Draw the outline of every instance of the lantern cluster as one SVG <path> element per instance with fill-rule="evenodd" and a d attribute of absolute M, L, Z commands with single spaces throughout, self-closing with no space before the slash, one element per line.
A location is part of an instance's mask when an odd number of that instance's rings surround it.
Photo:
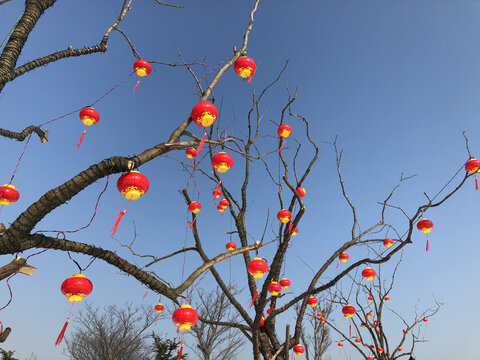
<path fill-rule="evenodd" d="M 219 203 L 218 207 L 217 205 L 217 210 L 222 213 L 230 206 L 230 204 L 227 199 L 222 199 Z"/>
<path fill-rule="evenodd" d="M 19 193 L 13 185 L 9 184 L 6 184 L 1 187 L 0 188 L 0 205 L 8 206 L 12 203 L 14 203 L 18 200 L 20 196 Z"/>

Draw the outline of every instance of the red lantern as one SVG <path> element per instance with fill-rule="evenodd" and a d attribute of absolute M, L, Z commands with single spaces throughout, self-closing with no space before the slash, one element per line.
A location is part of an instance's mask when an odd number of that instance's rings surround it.
<path fill-rule="evenodd" d="M 83 298 L 89 295 L 93 291 L 93 286 L 90 280 L 88 280 L 84 274 L 74 274 L 73 276 L 67 279 L 62 283 L 61 288 L 61 292 L 67 297 L 68 301 L 74 303 L 81 302 Z"/>
<path fill-rule="evenodd" d="M 152 69 L 150 64 L 147 61 L 143 60 L 138 60 L 134 63 L 133 68 L 134 70 L 138 76 L 143 77 L 148 76 L 151 72 Z"/>
<path fill-rule="evenodd" d="M 417 228 L 424 233 L 429 233 L 433 227 L 433 222 L 425 218 L 422 218 L 417 224 Z"/>
<path fill-rule="evenodd" d="M 262 316 L 259 322 L 259 327 L 263 327 L 264 326 L 265 318 Z"/>
<path fill-rule="evenodd" d="M 343 343 L 341 342 L 340 342 L 337 344 L 339 348 L 342 348 L 343 347 Z"/>
<path fill-rule="evenodd" d="M 230 169 L 233 165 L 233 158 L 228 154 L 224 152 L 221 152 L 212 157 L 212 165 L 215 170 L 221 173 L 224 173 Z"/>
<path fill-rule="evenodd" d="M 182 305 L 179 309 L 175 310 L 172 316 L 173 321 L 180 331 L 188 331 L 198 320 L 198 313 L 189 305 Z"/>
<path fill-rule="evenodd" d="M 291 135 L 292 129 L 288 124 L 283 124 L 279 126 L 277 130 L 277 134 L 282 138 L 286 138 Z"/>
<path fill-rule="evenodd" d="M 296 191 L 299 196 L 299 197 L 303 198 L 306 194 L 306 192 L 305 188 L 299 187 L 298 188 L 297 186 Z"/>
<path fill-rule="evenodd" d="M 124 174 L 118 179 L 117 184 L 117 188 L 120 193 L 125 196 L 127 200 L 137 200 L 148 191 L 149 187 L 149 183 L 148 179 L 144 175 L 137 171 L 131 171 Z"/>
<path fill-rule="evenodd" d="M 394 243 L 393 239 L 389 238 L 387 238 L 383 241 L 383 245 L 388 248 L 389 248 L 394 245 Z"/>
<path fill-rule="evenodd" d="M 260 279 L 267 273 L 269 269 L 268 264 L 262 259 L 257 257 L 250 261 L 250 262 L 247 267 L 247 271 L 256 279 Z"/>
<path fill-rule="evenodd" d="M 235 73 L 236 73 L 243 78 L 246 78 L 253 77 L 254 74 L 256 69 L 256 64 L 254 60 L 248 57 L 244 56 L 243 56 L 239 58 L 235 61 L 234 68 Z"/>
<path fill-rule="evenodd" d="M 389 302 L 390 300 L 391 299 L 387 296 L 384 298 L 386 302 Z"/>
<path fill-rule="evenodd" d="M 372 315 L 369 311 L 366 315 L 367 318 L 371 318 L 372 316 Z"/>
<path fill-rule="evenodd" d="M 372 356 L 368 356 L 367 360 L 374 360 Z"/>
<path fill-rule="evenodd" d="M 266 315 L 270 315 L 272 310 L 272 308 L 268 308 L 270 309 L 267 309 L 266 313 L 268 314 Z"/>
<path fill-rule="evenodd" d="M 99 114 L 94 108 L 90 107 L 85 107 L 87 108 L 84 108 L 80 111 L 79 116 L 81 120 L 86 126 L 90 126 L 96 124 L 99 120 L 100 117 Z"/>
<path fill-rule="evenodd" d="M 426 317 L 424 318 L 423 319 L 423 320 L 425 323 L 428 322 L 428 318 Z"/>
<path fill-rule="evenodd" d="M 304 347 L 302 345 L 298 344 L 293 347 L 293 349 L 294 353 L 298 356 L 302 356 L 302 355 L 305 351 Z"/>
<path fill-rule="evenodd" d="M 402 350 L 402 347 L 400 347 L 396 350 L 398 350 L 398 352 L 402 352 L 403 348 Z"/>
<path fill-rule="evenodd" d="M 377 349 L 380 354 L 383 353 L 384 350 L 382 349 L 384 348 L 378 347 Z"/>
<path fill-rule="evenodd" d="M 361 343 L 361 339 L 357 338 L 356 337 L 355 341 L 358 345 L 359 344 Z"/>
<path fill-rule="evenodd" d="M 323 317 L 321 317 L 320 320 L 323 324 L 324 323 L 326 322 L 326 319 Z"/>
<path fill-rule="evenodd" d="M 375 350 L 375 346 L 372 344 L 371 346 L 370 344 L 370 349 Z"/>
<path fill-rule="evenodd" d="M 355 308 L 349 304 L 347 304 L 347 305 L 343 307 L 342 312 L 343 314 L 346 319 L 353 317 L 356 312 Z"/>
<path fill-rule="evenodd" d="M 368 301 L 373 301 L 373 297 L 371 296 L 369 296 L 368 299 Z"/>
<path fill-rule="evenodd" d="M 309 296 L 311 297 L 307 300 L 307 304 L 311 306 L 313 308 L 315 308 L 318 304 L 318 299 L 316 297 L 312 296 Z"/>
<path fill-rule="evenodd" d="M 186 154 L 186 155 L 188 159 L 191 159 L 196 157 L 197 155 L 197 150 L 194 148 L 189 148 L 185 150 Z"/>
<path fill-rule="evenodd" d="M 291 212 L 285 209 L 283 209 L 279 211 L 277 215 L 277 219 L 281 222 L 285 224 L 289 222 L 291 220 L 292 216 Z"/>
<path fill-rule="evenodd" d="M 188 210 L 194 214 L 197 214 L 201 209 L 201 204 L 198 202 L 194 201 L 190 203 L 188 207 Z"/>
<path fill-rule="evenodd" d="M 478 173 L 480 169 L 480 160 L 474 158 L 470 158 L 465 165 L 465 170 L 470 173 Z M 476 191 L 477 189 L 478 191 L 479 187 L 477 176 L 475 176 Z"/>
<path fill-rule="evenodd" d="M 228 251 L 232 251 L 236 250 L 236 244 L 234 242 L 230 242 L 226 244 L 226 250 Z"/>
<path fill-rule="evenodd" d="M 196 105 L 192 110 L 191 115 L 192 121 L 194 121 L 197 125 L 206 127 L 212 125 L 216 120 L 218 115 L 218 111 L 214 104 L 207 102 L 201 102 Z"/>
<path fill-rule="evenodd" d="M 15 188 L 15 186 L 8 184 L 6 184 L 1 187 L 0 188 L 0 205 L 8 206 L 12 203 L 18 201 L 19 197 L 19 193 Z"/>
<path fill-rule="evenodd" d="M 222 192 L 219 190 L 217 189 L 213 191 L 212 194 L 214 197 L 214 199 L 216 199 L 222 196 Z"/>
<path fill-rule="evenodd" d="M 349 259 L 349 255 L 345 253 L 341 253 L 339 256 L 339 260 L 344 263 L 348 261 Z"/>
<path fill-rule="evenodd" d="M 286 279 L 288 278 L 284 278 L 280 281 L 280 285 L 281 285 L 283 289 L 288 289 L 288 288 L 291 284 L 290 280 Z"/>
<path fill-rule="evenodd" d="M 298 229 L 296 226 L 295 228 L 291 234 L 291 236 L 296 236 L 297 235 L 299 230 Z"/>
<path fill-rule="evenodd" d="M 272 282 L 268 285 L 267 289 L 269 293 L 273 296 L 278 296 L 282 289 L 282 287 L 279 283 L 272 280 Z"/>
<path fill-rule="evenodd" d="M 222 212 L 228 208 L 230 204 L 227 199 L 222 199 L 217 207 L 217 210 L 221 212 Z"/>
<path fill-rule="evenodd" d="M 164 306 L 160 303 L 156 305 L 155 308 L 156 312 L 160 314 L 161 313 L 163 312 L 164 308 Z"/>
<path fill-rule="evenodd" d="M 368 281 L 372 281 L 376 275 L 376 274 L 375 270 L 370 267 L 366 267 L 362 272 L 362 277 L 366 279 Z"/>

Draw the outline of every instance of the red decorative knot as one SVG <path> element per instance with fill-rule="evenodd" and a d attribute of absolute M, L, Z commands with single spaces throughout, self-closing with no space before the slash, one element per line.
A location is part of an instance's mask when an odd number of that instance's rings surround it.
<path fill-rule="evenodd" d="M 164 308 L 164 306 L 160 303 L 156 305 L 155 308 L 156 312 L 160 314 L 161 313 L 163 312 Z"/>
<path fill-rule="evenodd" d="M 349 259 L 349 255 L 346 253 L 341 253 L 339 256 L 339 260 L 344 263 L 348 261 Z"/>
<path fill-rule="evenodd" d="M 198 320 L 198 313 L 189 305 L 182 305 L 179 309 L 175 310 L 172 316 L 173 321 L 178 328 L 178 330 L 184 331 L 188 331 Z"/>
<path fill-rule="evenodd" d="M 192 201 L 188 207 L 188 210 L 193 213 L 196 214 L 201 210 L 201 204 L 199 202 L 193 201 L 193 203 Z"/>
<path fill-rule="evenodd" d="M 256 64 L 254 60 L 248 57 L 244 56 L 243 56 L 239 58 L 235 61 L 234 68 L 235 73 L 242 77 L 243 78 L 248 78 L 254 75 L 254 74 L 256 70 Z"/>
<path fill-rule="evenodd" d="M 288 278 L 283 278 L 279 283 L 282 287 L 284 289 L 288 289 L 288 288 L 291 284 L 290 280 L 286 279 Z"/>
<path fill-rule="evenodd" d="M 1 187 L 0 188 L 0 205 L 8 206 L 12 203 L 18 201 L 20 195 L 13 185 L 6 184 Z"/>
<path fill-rule="evenodd" d="M 387 238 L 383 241 L 383 245 L 388 248 L 389 248 L 394 245 L 394 243 L 393 239 L 389 238 Z"/>
<path fill-rule="evenodd" d="M 137 171 L 131 171 L 124 174 L 118 179 L 117 184 L 117 188 L 120 193 L 124 195 L 127 200 L 137 200 L 148 191 L 149 187 L 149 183 L 148 179 L 144 175 Z"/>
<path fill-rule="evenodd" d="M 423 232 L 424 233 L 428 233 L 432 230 L 433 226 L 433 222 L 425 218 L 422 218 L 417 224 L 417 229 Z"/>
<path fill-rule="evenodd" d="M 230 169 L 233 165 L 233 158 L 228 154 L 224 152 L 221 152 L 212 157 L 212 165 L 215 170 L 221 173 L 224 173 Z"/>
<path fill-rule="evenodd" d="M 269 268 L 268 265 L 263 259 L 257 257 L 250 261 L 250 262 L 247 267 L 247 271 L 256 279 L 260 279 L 267 273 Z"/>
<path fill-rule="evenodd" d="M 212 125 L 216 120 L 218 115 L 218 111 L 214 104 L 207 102 L 201 102 L 196 105 L 192 110 L 191 115 L 192 121 L 196 123 L 197 125 L 206 127 Z"/>
<path fill-rule="evenodd" d="M 100 117 L 98 112 L 93 108 L 91 107 L 86 107 L 88 108 L 84 108 L 80 111 L 79 116 L 81 120 L 86 126 L 90 126 L 95 124 L 99 121 Z"/>
<path fill-rule="evenodd" d="M 301 356 L 305 351 L 304 347 L 302 345 L 298 344 L 293 347 L 293 350 L 297 356 Z"/>
<path fill-rule="evenodd" d="M 234 242 L 230 242 L 226 244 L 226 250 L 229 251 L 234 251 L 236 248 L 236 244 Z"/>
<path fill-rule="evenodd" d="M 279 211 L 277 215 L 277 219 L 281 222 L 285 224 L 289 222 L 291 220 L 292 216 L 291 212 L 285 209 L 283 209 Z"/>
<path fill-rule="evenodd" d="M 282 287 L 279 283 L 272 280 L 272 282 L 268 285 L 267 289 L 269 293 L 273 296 L 278 296 L 282 289 Z"/>
<path fill-rule="evenodd" d="M 148 76 L 151 72 L 152 69 L 150 63 L 144 60 L 137 60 L 134 64 L 133 66 L 134 70 L 138 76 L 143 77 Z"/>
<path fill-rule="evenodd" d="M 376 275 L 376 274 L 375 270 L 370 267 L 366 267 L 362 272 L 362 277 L 366 279 L 368 281 L 372 281 Z"/>
<path fill-rule="evenodd" d="M 307 301 L 307 304 L 311 306 L 313 308 L 315 308 L 318 304 L 318 299 L 316 297 L 312 296 L 311 295 Z"/>
<path fill-rule="evenodd" d="M 90 280 L 88 280 L 84 274 L 74 274 L 73 276 L 67 279 L 62 283 L 61 287 L 61 291 L 67 298 L 69 302 L 77 303 L 82 301 L 82 299 L 90 294 L 93 290 L 93 286 Z"/>
<path fill-rule="evenodd" d="M 187 148 L 185 152 L 188 159 L 191 159 L 196 157 L 197 155 L 197 150 L 194 148 Z"/>
<path fill-rule="evenodd" d="M 350 318 L 354 316 L 356 312 L 355 308 L 349 304 L 347 304 L 347 305 L 343 307 L 342 312 L 345 318 Z"/>
<path fill-rule="evenodd" d="M 282 138 L 287 138 L 292 132 L 292 128 L 287 124 L 283 124 L 279 126 L 277 130 L 277 134 Z"/>
<path fill-rule="evenodd" d="M 306 192 L 305 188 L 301 187 L 298 187 L 297 186 L 296 191 L 299 196 L 299 197 L 303 198 L 306 194 Z"/>

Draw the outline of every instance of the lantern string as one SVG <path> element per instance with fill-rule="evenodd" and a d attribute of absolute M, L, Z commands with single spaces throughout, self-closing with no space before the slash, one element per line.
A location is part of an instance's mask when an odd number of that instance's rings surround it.
<path fill-rule="evenodd" d="M 203 279 L 207 274 L 210 270 L 210 268 L 208 268 L 204 273 L 197 283 L 195 284 L 185 298 L 185 300 L 188 304 L 188 299 L 195 289 L 201 282 Z"/>
<path fill-rule="evenodd" d="M 12 182 L 19 167 L 21 161 L 26 150 L 28 144 L 31 138 L 32 134 L 32 132 L 28 137 L 22 152 L 21 153 L 16 165 L 15 169 L 14 170 L 10 180 L 9 184 L 10 186 Z"/>

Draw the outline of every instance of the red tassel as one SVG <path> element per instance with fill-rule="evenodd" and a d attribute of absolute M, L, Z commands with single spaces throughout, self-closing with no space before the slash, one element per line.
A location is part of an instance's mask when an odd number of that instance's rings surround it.
<path fill-rule="evenodd" d="M 197 155 L 198 157 L 198 153 L 199 155 L 204 145 L 207 134 L 206 132 L 205 132 L 203 137 L 197 149 Z"/>
<path fill-rule="evenodd" d="M 189 226 L 191 227 L 189 228 L 192 228 L 196 220 L 196 216 L 193 221 L 194 222 L 191 222 Z"/>
<path fill-rule="evenodd" d="M 249 83 L 251 83 L 252 79 L 254 75 L 253 73 L 253 75 L 249 77 L 248 82 Z"/>
<path fill-rule="evenodd" d="M 349 333 L 350 339 L 352 337 L 351 334 L 351 323 L 350 321 L 349 328 Z"/>
<path fill-rule="evenodd" d="M 370 297 L 373 297 L 372 292 L 372 286 L 370 286 L 370 290 L 369 291 Z"/>
<path fill-rule="evenodd" d="M 426 250 L 427 252 L 430 248 L 429 244 L 429 240 L 427 237 Z"/>
<path fill-rule="evenodd" d="M 290 249 L 293 245 L 294 243 L 294 241 L 293 239 L 290 245 Z"/>
<path fill-rule="evenodd" d="M 182 342 L 180 349 L 179 354 L 178 352 L 177 360 L 181 360 L 182 356 L 183 348 L 184 346 Z"/>
<path fill-rule="evenodd" d="M 283 148 L 283 147 L 285 143 L 285 141 L 283 141 L 279 150 L 278 149 L 279 153 L 280 153 Z"/>
<path fill-rule="evenodd" d="M 140 83 L 140 81 L 137 81 L 137 83 L 133 90 L 133 93 L 135 93 Z"/>
<path fill-rule="evenodd" d="M 155 324 L 155 327 L 157 325 L 159 318 L 159 316 L 157 316 Z"/>
<path fill-rule="evenodd" d="M 65 332 L 70 320 L 70 317 L 68 317 L 57 339 L 55 343 L 55 346 L 57 346 L 62 342 Z"/>
<path fill-rule="evenodd" d="M 86 132 L 86 130 L 84 130 L 77 144 L 77 148 L 79 148 L 82 142 Z"/>
<path fill-rule="evenodd" d="M 255 300 L 258 293 L 258 289 L 256 289 L 256 290 L 251 301 L 249 308 L 252 308 L 253 305 Z"/>
<path fill-rule="evenodd" d="M 111 235 L 113 236 L 115 233 L 119 224 L 119 223 L 123 216 L 126 212 L 126 210 L 122 210 L 124 211 L 120 211 L 117 218 L 115 223 L 112 229 L 111 230 Z"/>
<path fill-rule="evenodd" d="M 148 290 L 147 290 L 142 299 L 143 300 L 144 300 L 148 293 Z"/>
<path fill-rule="evenodd" d="M 293 226 L 293 222 L 292 224 L 291 222 L 288 228 L 288 234 L 290 234 L 292 230 Z"/>
<path fill-rule="evenodd" d="M 338 261 L 336 266 L 337 270 L 340 264 Z"/>
<path fill-rule="evenodd" d="M 477 176 L 475 176 L 475 180 L 476 190 L 479 190 L 479 185 Z"/>

